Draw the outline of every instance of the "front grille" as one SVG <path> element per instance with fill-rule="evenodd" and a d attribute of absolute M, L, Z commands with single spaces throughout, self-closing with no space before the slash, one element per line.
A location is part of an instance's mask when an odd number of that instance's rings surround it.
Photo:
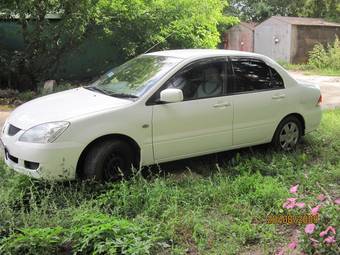
<path fill-rule="evenodd" d="M 13 136 L 17 134 L 21 129 L 18 128 L 10 124 L 9 125 L 8 130 L 7 132 L 9 136 Z"/>

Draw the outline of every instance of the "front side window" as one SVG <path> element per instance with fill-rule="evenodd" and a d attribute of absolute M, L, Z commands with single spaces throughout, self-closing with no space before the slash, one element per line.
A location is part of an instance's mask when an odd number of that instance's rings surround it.
<path fill-rule="evenodd" d="M 280 75 L 272 68 L 266 65 L 263 61 L 254 59 L 231 58 L 231 62 L 233 70 L 233 76 L 234 80 L 233 85 L 228 87 L 228 93 L 240 93 L 256 91 L 284 88 L 284 84 L 282 79 Z"/>
<path fill-rule="evenodd" d="M 218 61 L 214 62 L 205 62 L 196 64 L 191 67 L 185 69 L 177 74 L 172 78 L 168 82 L 166 88 L 174 88 L 181 89 L 183 93 L 184 100 L 191 100 L 204 98 L 217 97 L 223 95 L 223 83 L 224 69 L 225 61 Z"/>
<path fill-rule="evenodd" d="M 165 74 L 182 60 L 182 59 L 172 57 L 148 55 L 144 55 L 133 59 L 116 68 L 115 68 L 108 72 L 93 84 L 87 87 L 89 89 L 96 90 L 112 96 L 123 97 L 139 97 L 142 95 L 155 85 Z"/>

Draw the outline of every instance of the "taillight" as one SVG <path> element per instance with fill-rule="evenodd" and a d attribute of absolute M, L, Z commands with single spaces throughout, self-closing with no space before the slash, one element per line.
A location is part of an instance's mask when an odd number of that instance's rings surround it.
<path fill-rule="evenodd" d="M 318 100 L 317 105 L 321 106 L 319 105 L 321 105 L 323 100 L 322 96 L 321 94 Z"/>

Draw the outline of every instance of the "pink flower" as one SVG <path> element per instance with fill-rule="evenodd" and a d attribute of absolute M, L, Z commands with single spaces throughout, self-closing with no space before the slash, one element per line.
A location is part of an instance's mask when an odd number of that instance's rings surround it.
<path fill-rule="evenodd" d="M 290 209 L 294 208 L 295 206 L 296 198 L 288 198 L 286 202 L 283 204 L 283 208 Z"/>
<path fill-rule="evenodd" d="M 317 215 L 321 206 L 322 205 L 317 205 L 317 206 L 311 209 L 311 214 L 313 215 Z"/>
<path fill-rule="evenodd" d="M 326 199 L 326 196 L 323 194 L 319 194 L 321 195 L 318 195 L 317 199 L 322 202 Z"/>
<path fill-rule="evenodd" d="M 336 242 L 335 238 L 333 237 L 335 236 L 329 236 L 324 240 L 324 244 L 325 243 L 331 244 Z"/>
<path fill-rule="evenodd" d="M 290 193 L 295 194 L 297 193 L 298 187 L 299 185 L 298 184 L 294 186 L 291 186 L 290 191 Z"/>
<path fill-rule="evenodd" d="M 316 226 L 314 225 L 316 224 L 307 224 L 305 228 L 305 233 L 310 234 L 312 234 L 314 231 Z"/>
<path fill-rule="evenodd" d="M 295 241 L 291 242 L 289 245 L 288 243 L 288 248 L 293 250 L 296 249 L 297 245 L 297 243 L 298 242 Z"/>
<path fill-rule="evenodd" d="M 334 200 L 334 203 L 338 205 L 340 205 L 340 198 L 338 198 Z"/>
<path fill-rule="evenodd" d="M 296 199 L 298 198 L 288 198 L 284 204 L 283 203 L 283 208 L 290 209 L 292 209 L 296 207 L 303 208 L 305 205 L 305 203 L 301 202 L 296 202 Z"/>
<path fill-rule="evenodd" d="M 320 237 L 323 237 L 328 234 L 329 230 L 330 231 L 335 235 L 336 234 L 336 230 L 331 226 L 330 226 L 324 231 L 320 232 Z"/>
<path fill-rule="evenodd" d="M 326 232 L 328 233 L 330 231 L 334 233 L 332 234 L 336 234 L 336 230 L 331 226 L 327 227 Z"/>
<path fill-rule="evenodd" d="M 321 233 L 320 231 L 320 237 L 324 237 L 327 233 L 326 231 L 322 231 Z"/>
<path fill-rule="evenodd" d="M 305 207 L 305 203 L 301 202 L 297 202 L 295 205 L 300 208 L 304 208 Z"/>

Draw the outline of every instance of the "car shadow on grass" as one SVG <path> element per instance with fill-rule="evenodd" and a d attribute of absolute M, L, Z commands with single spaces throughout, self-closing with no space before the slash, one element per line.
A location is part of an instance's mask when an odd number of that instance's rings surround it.
<path fill-rule="evenodd" d="M 143 167 L 142 174 L 146 179 L 152 178 L 156 176 L 167 177 L 179 177 L 189 175 L 197 176 L 208 177 L 226 167 L 235 166 L 236 158 L 241 157 L 249 157 L 255 155 L 264 155 L 273 152 L 273 150 L 269 144 L 265 144 L 256 146 L 233 150 L 210 154 L 202 156 L 195 157 L 163 163 L 146 167 Z"/>

